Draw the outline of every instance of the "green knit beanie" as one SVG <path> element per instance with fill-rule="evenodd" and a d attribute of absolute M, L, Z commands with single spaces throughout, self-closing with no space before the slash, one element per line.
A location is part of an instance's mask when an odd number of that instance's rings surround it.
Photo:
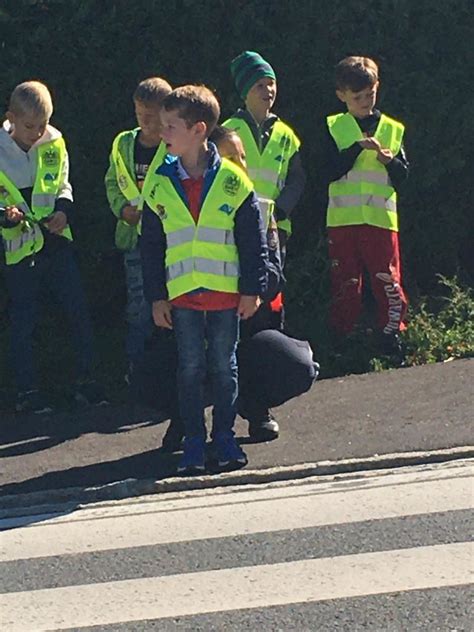
<path fill-rule="evenodd" d="M 237 90 L 244 101 L 249 91 L 258 80 L 264 77 L 268 77 L 276 80 L 276 76 L 272 67 L 259 53 L 251 51 L 245 51 L 232 60 L 230 68 L 233 79 Z"/>

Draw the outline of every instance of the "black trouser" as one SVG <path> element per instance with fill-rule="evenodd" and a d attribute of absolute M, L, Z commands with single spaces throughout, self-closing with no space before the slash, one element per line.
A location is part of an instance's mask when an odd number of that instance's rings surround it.
<path fill-rule="evenodd" d="M 319 369 L 318 364 L 314 362 L 309 342 L 292 339 L 281 331 L 268 329 L 241 340 L 238 349 L 239 375 L 239 413 L 246 418 L 262 414 L 269 408 L 277 406 L 309 390 L 317 377 Z M 176 374 L 177 359 L 174 339 L 171 332 L 158 329 L 152 347 L 145 353 L 142 362 L 134 372 L 131 386 L 132 396 L 137 403 L 148 405 L 171 416 L 175 416 L 177 411 L 177 397 Z"/>
<path fill-rule="evenodd" d="M 278 406 L 309 390 L 317 377 L 319 366 L 314 362 L 311 348 L 308 342 L 294 339 L 277 330 L 263 330 L 240 342 L 238 350 L 239 376 L 239 414 L 246 418 L 258 418 L 270 408 Z"/>

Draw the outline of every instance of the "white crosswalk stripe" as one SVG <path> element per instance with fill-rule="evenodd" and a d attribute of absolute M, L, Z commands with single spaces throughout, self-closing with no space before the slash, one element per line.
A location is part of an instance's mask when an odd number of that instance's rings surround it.
<path fill-rule="evenodd" d="M 159 556 L 166 546 L 218 546 L 207 568 L 190 566 L 187 572 L 173 572 L 173 567 L 165 569 L 164 555 L 162 571 L 149 576 L 121 575 L 105 582 L 103 574 L 91 581 L 52 579 L 49 583 L 39 570 L 34 589 L 23 589 L 21 578 L 0 595 L 0 629 L 5 632 L 77 629 L 225 612 L 343 599 L 403 591 L 423 590 L 469 585 L 472 568 L 471 543 L 463 539 L 422 542 L 414 546 L 409 532 L 404 546 L 383 545 L 382 550 L 368 548 L 348 554 L 322 555 L 309 544 L 303 559 L 285 559 L 283 551 L 276 550 L 270 563 L 243 564 L 238 556 L 233 563 L 220 562 L 220 554 L 232 540 L 264 534 L 268 539 L 268 546 L 282 532 L 297 542 L 306 534 L 367 524 L 379 527 L 398 519 L 423 519 L 471 509 L 473 500 L 472 469 L 466 464 L 425 470 L 418 468 L 392 473 L 309 481 L 291 484 L 156 497 L 83 509 L 69 515 L 5 520 L 0 525 L 5 530 L 0 535 L 0 574 L 11 575 L 18 568 L 42 569 L 72 561 L 80 567 L 90 555 L 101 556 L 106 565 L 109 555 L 130 555 L 143 550 Z"/>

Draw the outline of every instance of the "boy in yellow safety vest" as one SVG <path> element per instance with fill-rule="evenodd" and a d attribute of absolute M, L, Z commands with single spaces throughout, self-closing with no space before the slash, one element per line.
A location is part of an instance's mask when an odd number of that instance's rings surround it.
<path fill-rule="evenodd" d="M 143 283 L 139 244 L 140 232 L 141 200 L 147 172 L 151 164 L 155 170 L 159 166 L 166 152 L 161 140 L 160 112 L 162 101 L 172 90 L 168 82 L 158 77 L 151 77 L 139 83 L 133 95 L 133 99 L 138 126 L 137 128 L 119 133 L 113 141 L 109 166 L 105 178 L 106 194 L 112 211 L 117 218 L 115 237 L 116 246 L 123 254 L 127 292 L 127 306 L 126 310 L 128 327 L 126 342 L 126 350 L 128 365 L 125 381 L 130 384 L 131 374 L 142 356 L 146 341 L 151 336 L 153 329 L 150 305 L 146 303 L 143 294 Z"/>
<path fill-rule="evenodd" d="M 379 84 L 377 64 L 370 58 L 353 56 L 344 59 L 336 65 L 336 95 L 347 107 L 348 112 L 327 116 L 328 137 L 324 154 L 326 179 L 329 183 L 327 222 L 331 268 L 332 303 L 330 323 L 335 333 L 344 336 L 351 332 L 359 317 L 361 309 L 363 270 L 369 274 L 371 287 L 377 306 L 377 324 L 382 352 L 402 362 L 402 353 L 399 332 L 405 328 L 404 317 L 407 307 L 407 299 L 402 286 L 398 232 L 397 190 L 408 176 L 408 164 L 403 147 L 404 125 L 375 109 Z"/>
<path fill-rule="evenodd" d="M 77 358 L 77 380 L 74 386 L 74 398 L 81 404 L 98 404 L 106 402 L 102 389 L 91 377 L 92 354 L 92 329 L 81 281 L 72 246 L 72 235 L 69 224 L 73 211 L 72 189 L 68 179 L 68 156 L 64 139 L 59 131 L 48 123 L 54 109 L 47 86 L 37 81 L 27 81 L 16 86 L 11 95 L 5 121 L 0 132 L 0 205 L 6 207 L 1 229 L 1 233 L 5 258 L 5 277 L 10 300 L 11 344 L 11 362 L 17 388 L 16 410 L 40 414 L 52 412 L 52 406 L 45 394 L 39 390 L 33 359 L 33 336 L 39 309 L 39 293 L 45 286 L 64 309 L 70 321 Z"/>
<path fill-rule="evenodd" d="M 245 104 L 245 109 L 239 109 L 234 115 L 224 122 L 224 126 L 236 131 L 240 137 L 244 146 L 248 172 L 256 191 L 264 218 L 269 222 L 273 213 L 278 225 L 280 248 L 283 266 L 285 261 L 287 239 L 291 233 L 291 216 L 303 193 L 305 182 L 305 176 L 300 157 L 300 140 L 290 126 L 272 112 L 277 93 L 277 84 L 274 69 L 258 52 L 244 51 L 231 62 L 231 71 L 237 91 Z"/>
<path fill-rule="evenodd" d="M 267 285 L 268 256 L 264 226 L 252 183 L 241 169 L 226 159 L 221 159 L 215 145 L 207 141 L 219 119 L 220 107 L 214 93 L 202 86 L 184 86 L 175 90 L 164 100 L 161 114 L 163 139 L 169 154 L 157 171 L 150 173 L 150 182 L 145 197 L 141 242 L 145 295 L 152 304 L 154 321 L 158 327 L 174 329 L 178 352 L 177 374 L 179 407 L 185 433 L 184 449 L 177 471 L 184 473 L 202 472 L 205 468 L 204 383 L 207 374 L 211 383 L 214 408 L 212 436 L 215 459 L 220 469 L 240 467 L 247 463 L 247 458 L 235 439 L 233 430 L 238 394 L 238 375 L 236 353 L 240 319 L 248 319 L 256 312 Z"/>

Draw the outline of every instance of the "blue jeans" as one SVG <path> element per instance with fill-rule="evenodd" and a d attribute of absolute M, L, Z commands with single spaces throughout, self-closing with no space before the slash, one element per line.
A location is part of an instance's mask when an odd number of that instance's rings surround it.
<path fill-rule="evenodd" d="M 238 373 L 236 351 L 239 334 L 239 320 L 236 309 L 212 311 L 207 312 L 181 308 L 173 308 L 172 316 L 178 351 L 178 365 L 177 374 L 179 407 L 185 430 L 186 437 L 205 436 L 204 419 L 204 382 L 209 377 L 212 389 L 213 413 L 213 433 L 232 431 L 236 415 L 236 404 L 238 393 Z"/>
<path fill-rule="evenodd" d="M 68 243 L 58 250 L 48 253 L 41 252 L 35 256 L 34 266 L 32 258 L 27 258 L 17 264 L 4 267 L 10 302 L 9 311 L 11 328 L 10 332 L 12 364 L 18 390 L 23 392 L 37 387 L 37 381 L 33 358 L 33 334 L 37 322 L 40 294 L 44 289 L 49 290 L 51 297 L 49 304 L 54 310 L 58 304 L 63 308 L 71 325 L 73 345 L 77 355 L 77 379 L 89 375 L 93 358 L 93 341 L 92 328 L 88 308 L 83 290 L 79 271 L 72 248 Z"/>
<path fill-rule="evenodd" d="M 135 363 L 140 359 L 144 351 L 146 340 L 150 338 L 153 332 L 153 325 L 151 307 L 144 297 L 141 259 L 139 247 L 136 247 L 134 250 L 124 253 L 124 263 L 127 292 L 127 299 L 126 316 L 128 328 L 125 346 L 127 356 L 129 361 Z"/>

